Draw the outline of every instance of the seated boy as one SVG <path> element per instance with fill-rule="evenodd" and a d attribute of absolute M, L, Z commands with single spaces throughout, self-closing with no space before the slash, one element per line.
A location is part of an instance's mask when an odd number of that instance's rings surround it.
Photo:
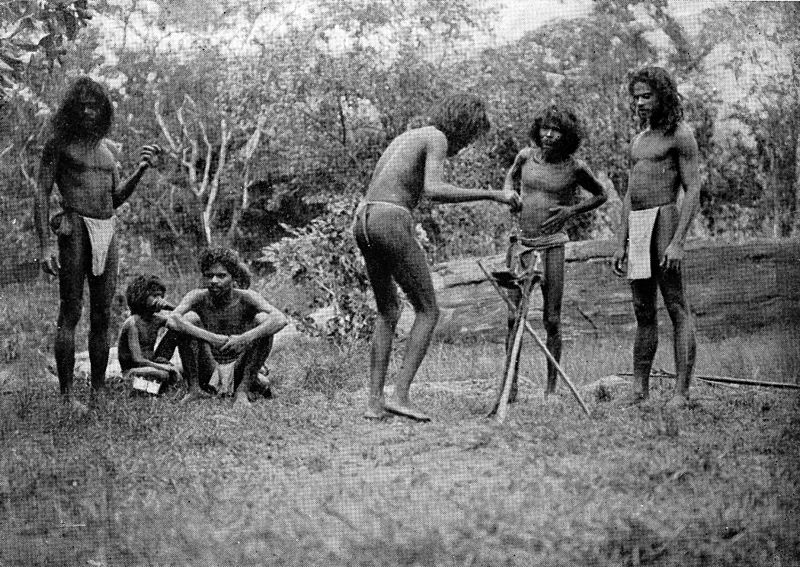
<path fill-rule="evenodd" d="M 186 294 L 169 318 L 167 326 L 178 333 L 178 346 L 189 391 L 181 402 L 188 402 L 205 396 L 204 392 L 213 391 L 220 395 L 233 394 L 236 407 L 245 408 L 250 405 L 249 396 L 253 387 L 258 386 L 258 373 L 271 351 L 273 336 L 288 323 L 281 312 L 267 302 L 260 294 L 248 289 L 242 289 L 249 281 L 249 274 L 234 251 L 226 248 L 213 248 L 201 252 L 199 264 L 205 285 Z"/>
<path fill-rule="evenodd" d="M 144 379 L 145 383 L 169 384 L 175 381 L 176 371 L 174 367 L 169 361 L 176 345 L 174 334 L 167 333 L 156 348 L 157 338 L 167 319 L 160 312 L 175 308 L 163 298 L 166 290 L 162 281 L 156 276 L 139 275 L 132 280 L 126 290 L 126 298 L 131 315 L 123 324 L 118 343 L 118 356 L 121 369 L 125 378 L 134 378 L 134 384 L 143 384 L 135 378 Z M 159 393 L 161 387 L 155 387 L 156 391 L 148 390 L 152 393 Z"/>

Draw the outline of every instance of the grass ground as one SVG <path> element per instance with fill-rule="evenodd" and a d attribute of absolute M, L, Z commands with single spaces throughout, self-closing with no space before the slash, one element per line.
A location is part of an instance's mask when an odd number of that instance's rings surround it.
<path fill-rule="evenodd" d="M 48 342 L 35 323 L 51 319 L 46 305 L 7 301 L 3 320 L 18 338 L 3 348 L 24 388 L 0 395 L 0 565 L 426 565 L 800 565 L 800 398 L 796 392 L 693 385 L 694 407 L 671 414 L 661 408 L 673 387 L 668 379 L 654 381 L 652 401 L 638 407 L 623 404 L 624 388 L 599 397 L 583 391 L 594 417 L 587 420 L 564 388 L 554 402 L 542 400 L 543 361 L 528 344 L 521 374 L 529 378 L 504 427 L 486 419 L 493 381 L 502 370 L 501 345 L 487 342 L 433 345 L 413 389 L 420 403 L 439 417 L 431 424 L 414 424 L 399 418 L 375 425 L 361 419 L 367 362 L 364 346 L 344 355 L 331 347 L 305 340 L 276 353 L 270 362 L 276 397 L 240 416 L 227 400 L 209 400 L 186 407 L 178 405 L 179 390 L 159 398 L 132 396 L 126 384 L 112 381 L 104 408 L 80 419 L 60 408 L 56 385 L 42 378 L 45 369 L 23 353 Z M 800 371 L 797 333 L 777 325 L 754 333 L 702 339 L 697 373 L 796 381 Z M 630 336 L 583 336 L 566 343 L 565 368 L 579 385 L 630 368 Z M 655 367 L 671 368 L 669 341 L 663 339 Z"/>

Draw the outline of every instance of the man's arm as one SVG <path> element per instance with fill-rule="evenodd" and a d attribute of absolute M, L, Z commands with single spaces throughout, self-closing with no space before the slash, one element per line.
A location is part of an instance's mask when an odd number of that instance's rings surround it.
<path fill-rule="evenodd" d="M 178 305 L 166 319 L 166 324 L 167 328 L 182 334 L 188 335 L 211 344 L 215 346 L 220 347 L 228 341 L 229 337 L 225 335 L 214 333 L 199 327 L 194 324 L 185 317 L 186 314 L 194 310 L 195 305 L 205 292 L 203 289 L 196 289 L 187 293 Z"/>
<path fill-rule="evenodd" d="M 509 169 L 506 175 L 504 185 L 504 190 L 514 190 L 520 194 L 520 190 L 515 189 L 520 178 L 522 169 L 530 154 L 530 148 L 523 148 L 517 155 L 512 165 Z"/>
<path fill-rule="evenodd" d="M 483 200 L 490 200 L 509 205 L 513 208 L 519 207 L 520 203 L 519 195 L 515 191 L 506 189 L 502 191 L 469 189 L 461 188 L 444 182 L 444 163 L 447 156 L 447 150 L 448 144 L 445 135 L 437 131 L 428 136 L 426 143 L 426 154 L 424 192 L 431 200 L 449 203 L 456 203 Z"/>
<path fill-rule="evenodd" d="M 135 367 L 150 367 L 170 373 L 173 369 L 172 365 L 158 363 L 148 359 L 142 354 L 141 343 L 140 343 L 138 327 L 133 320 L 129 320 L 125 324 L 123 331 L 124 335 L 127 339 L 127 344 L 131 357 L 131 361 Z"/>
<path fill-rule="evenodd" d="M 39 257 L 44 271 L 53 275 L 57 275 L 59 269 L 57 244 L 49 244 L 49 200 L 53 189 L 58 158 L 58 154 L 54 142 L 50 141 L 45 144 L 42 155 L 38 172 L 36 192 L 34 203 L 34 221 L 39 243 Z"/>
<path fill-rule="evenodd" d="M 157 156 L 161 152 L 161 147 L 155 145 L 147 145 L 142 147 L 137 168 L 132 175 L 121 184 L 118 181 L 118 175 L 115 170 L 115 176 L 114 187 L 112 197 L 113 203 L 113 207 L 116 208 L 123 204 L 131 195 L 137 186 L 145 171 L 151 167 Z"/>
<path fill-rule="evenodd" d="M 699 208 L 700 185 L 699 174 L 699 153 L 697 143 L 689 127 L 681 123 L 675 133 L 676 147 L 678 154 L 678 171 L 685 193 L 680 212 L 676 231 L 666 251 L 662 263 L 667 269 L 679 269 L 684 256 L 684 244 L 691 223 Z"/>
<path fill-rule="evenodd" d="M 560 230 L 568 219 L 572 217 L 594 209 L 606 202 L 607 196 L 605 188 L 588 166 L 582 161 L 577 161 L 576 175 L 577 183 L 591 194 L 591 198 L 582 200 L 572 206 L 558 206 L 550 208 L 549 212 L 553 214 L 542 225 L 543 230 Z"/>
<path fill-rule="evenodd" d="M 239 335 L 232 335 L 221 349 L 223 353 L 228 352 L 239 353 L 256 340 L 273 335 L 285 327 L 288 321 L 284 315 L 257 292 L 250 290 L 240 290 L 243 299 L 257 310 L 256 318 L 257 326 Z"/>

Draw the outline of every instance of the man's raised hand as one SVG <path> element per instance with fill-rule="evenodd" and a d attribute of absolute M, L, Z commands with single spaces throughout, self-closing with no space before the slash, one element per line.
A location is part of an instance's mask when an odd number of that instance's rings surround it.
<path fill-rule="evenodd" d="M 139 158 L 139 168 L 146 168 L 153 167 L 156 162 L 158 157 L 162 152 L 162 148 L 156 144 L 150 144 L 142 147 Z"/>

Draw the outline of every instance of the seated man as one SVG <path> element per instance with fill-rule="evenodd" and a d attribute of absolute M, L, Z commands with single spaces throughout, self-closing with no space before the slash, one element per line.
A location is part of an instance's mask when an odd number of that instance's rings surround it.
<path fill-rule="evenodd" d="M 202 391 L 214 391 L 218 394 L 233 394 L 236 407 L 245 408 L 250 405 L 249 394 L 257 382 L 257 374 L 271 351 L 273 336 L 288 323 L 284 315 L 256 292 L 238 287 L 249 282 L 249 274 L 234 251 L 224 248 L 213 248 L 202 252 L 199 261 L 200 270 L 205 281 L 205 287 L 188 292 L 175 309 L 167 322 L 168 328 L 179 333 L 178 347 L 189 390 L 182 402 L 195 400 L 206 395 Z"/>
<path fill-rule="evenodd" d="M 169 361 L 175 348 L 175 333 L 168 332 L 156 346 L 157 338 L 167 319 L 161 312 L 175 309 L 172 305 L 164 299 L 166 289 L 161 279 L 154 275 L 137 275 L 126 288 L 126 300 L 132 315 L 123 323 L 118 344 L 118 356 L 121 369 L 125 378 L 134 378 L 134 388 L 137 388 L 137 377 L 145 380 L 149 383 L 156 383 L 157 389 L 154 393 L 159 393 L 162 389 L 159 385 L 174 383 L 177 371 Z"/>

